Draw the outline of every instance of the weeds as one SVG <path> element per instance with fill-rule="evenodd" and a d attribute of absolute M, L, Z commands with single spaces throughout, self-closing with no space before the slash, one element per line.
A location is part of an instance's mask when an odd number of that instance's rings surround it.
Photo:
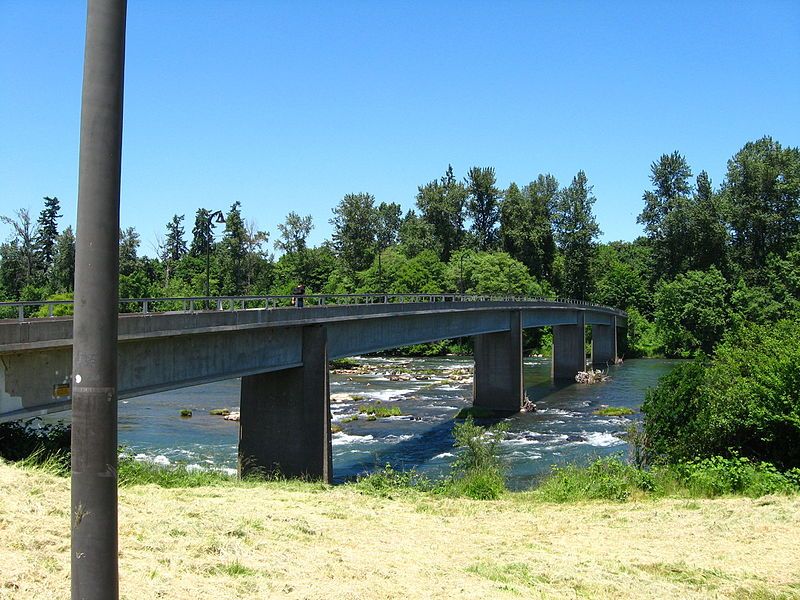
<path fill-rule="evenodd" d="M 372 404 L 359 407 L 359 413 L 367 415 L 369 417 L 382 418 L 394 416 L 401 416 L 402 414 L 401 410 L 397 407 L 390 407 L 384 406 L 379 402 Z"/>

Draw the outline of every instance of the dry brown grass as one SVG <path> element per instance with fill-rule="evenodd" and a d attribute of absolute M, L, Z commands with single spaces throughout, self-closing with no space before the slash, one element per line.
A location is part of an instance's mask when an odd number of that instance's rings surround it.
<path fill-rule="evenodd" d="M 274 484 L 252 488 L 225 487 L 174 489 L 141 486 L 120 490 L 120 565 L 122 597 L 136 600 L 153 598 L 202 599 L 251 598 L 580 598 L 800 598 L 800 497 L 759 499 L 671 500 L 626 503 L 536 504 L 517 496 L 494 502 L 429 498 L 377 499 L 344 487 L 324 491 Z M 69 598 L 69 479 L 0 464 L 0 598 Z"/>

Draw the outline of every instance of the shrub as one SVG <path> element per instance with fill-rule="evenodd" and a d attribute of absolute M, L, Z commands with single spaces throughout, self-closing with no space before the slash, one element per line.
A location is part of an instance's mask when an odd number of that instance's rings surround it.
<path fill-rule="evenodd" d="M 551 502 L 565 502 L 585 500 L 607 500 L 620 502 L 628 499 L 636 493 L 655 492 L 658 487 L 655 475 L 624 462 L 618 457 L 607 457 L 598 459 L 584 467 L 575 465 L 555 466 L 550 473 L 537 488 L 535 494 L 539 499 Z"/>
<path fill-rule="evenodd" d="M 713 359 L 707 363 L 682 364 L 661 380 L 658 387 L 648 393 L 642 407 L 647 451 L 653 456 L 667 462 L 714 456 L 730 457 L 740 455 L 758 462 L 770 462 L 783 471 L 800 466 L 800 321 L 783 321 L 770 326 L 746 326 L 731 334 L 717 347 Z"/>
<path fill-rule="evenodd" d="M 455 439 L 454 446 L 461 449 L 451 468 L 451 474 L 440 490 L 448 495 L 469 497 L 482 500 L 499 498 L 506 490 L 504 472 L 504 466 L 500 460 L 499 449 L 506 430 L 506 424 L 496 425 L 488 429 L 475 424 L 473 419 L 470 415 L 465 421 L 454 426 L 453 433 Z"/>
<path fill-rule="evenodd" d="M 71 427 L 61 422 L 54 424 L 43 424 L 39 417 L 25 421 L 6 422 L 0 424 L 0 457 L 12 461 L 29 460 L 35 463 L 43 463 L 54 457 L 64 460 L 68 463 L 71 445 Z"/>
<path fill-rule="evenodd" d="M 414 470 L 406 471 L 394 469 L 391 464 L 387 463 L 382 470 L 358 477 L 355 484 L 356 489 L 365 494 L 382 497 L 386 497 L 407 492 L 414 489 L 425 490 L 430 488 L 430 484 L 426 478 Z"/>
<path fill-rule="evenodd" d="M 468 470 L 460 476 L 449 481 L 443 488 L 446 495 L 457 497 L 466 497 L 477 500 L 494 500 L 502 496 L 507 490 L 504 476 L 500 470 L 489 468 L 482 468 Z"/>
<path fill-rule="evenodd" d="M 710 497 L 731 494 L 741 494 L 754 497 L 778 493 L 788 493 L 800 491 L 800 482 L 796 481 L 794 473 L 784 474 L 780 472 L 771 464 L 763 462 L 755 463 L 743 457 L 726 458 L 716 456 L 681 463 L 675 467 L 683 483 L 691 494 Z"/>

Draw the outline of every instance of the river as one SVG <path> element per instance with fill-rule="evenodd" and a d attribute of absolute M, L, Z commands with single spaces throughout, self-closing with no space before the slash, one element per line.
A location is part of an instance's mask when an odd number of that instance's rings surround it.
<path fill-rule="evenodd" d="M 445 372 L 473 366 L 470 358 L 357 358 L 371 368 L 369 374 L 331 374 L 332 421 L 343 429 L 333 435 L 333 458 L 335 482 L 341 482 L 391 463 L 395 468 L 415 469 L 432 477 L 446 474 L 454 457 L 452 430 L 457 411 L 471 405 L 471 380 L 454 381 Z M 622 435 L 638 413 L 646 391 L 675 365 L 675 361 L 647 359 L 629 360 L 608 370 L 612 380 L 592 385 L 566 384 L 553 385 L 549 378 L 549 359 L 525 358 L 524 373 L 526 391 L 538 410 L 507 418 L 508 430 L 500 449 L 508 470 L 510 488 L 525 489 L 555 464 L 584 462 L 594 457 L 628 451 Z M 231 472 L 235 470 L 239 424 L 208 413 L 215 408 L 239 409 L 239 381 L 235 379 L 123 400 L 119 407 L 119 443 L 138 458 L 166 465 L 183 463 L 192 468 L 213 468 Z M 384 406 L 398 407 L 403 415 L 367 421 L 363 414 L 357 421 L 349 420 L 365 404 L 380 401 Z M 631 417 L 606 417 L 592 414 L 603 405 L 629 408 L 638 412 Z M 410 373 L 411 381 L 390 381 L 387 375 L 393 371 Z M 179 416 L 182 408 L 194 411 L 191 419 Z"/>

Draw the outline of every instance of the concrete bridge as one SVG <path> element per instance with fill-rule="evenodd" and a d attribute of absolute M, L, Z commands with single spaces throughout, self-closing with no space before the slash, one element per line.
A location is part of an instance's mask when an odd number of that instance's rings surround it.
<path fill-rule="evenodd" d="M 571 379 L 586 366 L 586 327 L 591 326 L 591 361 L 596 364 L 613 363 L 618 355 L 618 330 L 627 326 L 626 314 L 618 309 L 572 300 L 426 295 L 341 296 L 306 296 L 304 309 L 288 306 L 290 297 L 143 299 L 120 301 L 139 312 L 120 315 L 118 342 L 118 399 L 241 376 L 240 473 L 278 469 L 287 476 L 303 476 L 331 481 L 332 473 L 328 362 L 334 359 L 449 338 L 473 336 L 475 350 L 473 405 L 499 411 L 518 412 L 523 401 L 522 332 L 525 328 L 553 326 L 552 376 L 556 379 Z M 70 409 L 70 382 L 81 374 L 72 372 L 72 317 L 26 318 L 26 303 L 15 303 L 19 318 L 0 321 L 0 422 Z M 58 313 L 57 302 L 41 303 L 47 314 Z M 210 300 L 216 310 L 201 310 Z"/>

